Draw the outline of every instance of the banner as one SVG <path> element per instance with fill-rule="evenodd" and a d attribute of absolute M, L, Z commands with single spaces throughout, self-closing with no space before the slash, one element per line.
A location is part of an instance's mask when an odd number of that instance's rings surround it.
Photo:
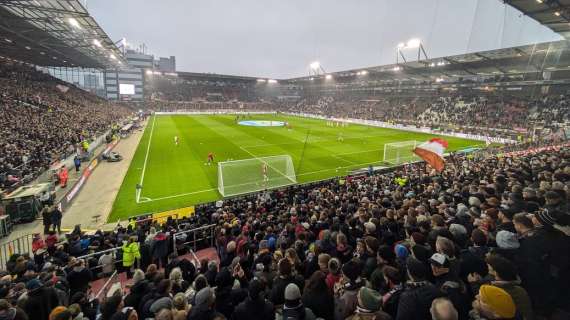
<path fill-rule="evenodd" d="M 152 214 L 152 220 L 161 224 L 165 223 L 168 218 L 168 217 L 172 217 L 174 219 L 179 219 L 194 216 L 195 212 L 195 207 L 193 206 L 188 206 L 190 207 L 185 207 L 166 211 Z"/>

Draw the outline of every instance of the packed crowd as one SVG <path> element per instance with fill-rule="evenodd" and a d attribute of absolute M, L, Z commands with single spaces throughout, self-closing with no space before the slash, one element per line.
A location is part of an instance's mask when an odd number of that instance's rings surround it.
<path fill-rule="evenodd" d="M 130 319 L 300 319 L 544 319 L 568 316 L 570 275 L 570 149 L 562 149 L 506 158 L 491 157 L 484 160 L 455 155 L 448 159 L 446 168 L 440 175 L 419 164 L 363 177 L 351 177 L 254 195 L 197 208 L 196 217 L 179 221 L 169 220 L 163 225 L 131 222 L 127 227 L 120 226 L 113 231 L 86 235 L 77 227 L 62 243 L 54 230 L 46 237 L 36 236 L 33 247 L 34 255 L 14 255 L 0 278 L 0 318 L 9 320 Z M 184 240 L 172 236 L 177 230 L 215 223 L 215 244 L 220 260 L 204 260 L 195 265 L 173 252 L 173 243 Z M 133 278 L 126 290 L 114 285 L 103 298 L 91 299 L 89 289 L 92 279 L 112 273 L 116 266 Z M 113 257 L 108 252 L 85 259 L 76 259 L 83 254 L 121 247 L 120 256 Z"/>
<path fill-rule="evenodd" d="M 91 94 L 64 83 L 31 67 L 5 60 L 0 61 L 0 187 L 22 179 L 29 180 L 46 169 L 50 163 L 75 152 L 78 143 L 85 139 L 90 140 L 106 131 L 111 125 L 124 119 L 131 113 L 129 109 L 109 103 Z"/>

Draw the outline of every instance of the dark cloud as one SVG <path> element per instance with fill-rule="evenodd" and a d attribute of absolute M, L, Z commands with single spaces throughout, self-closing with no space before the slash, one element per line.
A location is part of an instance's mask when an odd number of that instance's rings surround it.
<path fill-rule="evenodd" d="M 327 71 L 337 71 L 352 68 L 395 63 L 395 48 L 398 43 L 414 37 L 422 38 L 430 57 L 442 56 L 561 39 L 558 35 L 498 0 L 349 0 L 115 0 L 92 0 L 88 2 L 88 10 L 115 41 L 123 37 L 133 44 L 144 43 L 155 56 L 176 56 L 178 71 L 208 72 L 281 78 L 307 75 L 310 61 L 319 59 Z"/>

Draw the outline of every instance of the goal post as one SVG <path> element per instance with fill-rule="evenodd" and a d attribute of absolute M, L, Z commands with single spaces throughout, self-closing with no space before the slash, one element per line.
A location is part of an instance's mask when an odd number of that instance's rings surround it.
<path fill-rule="evenodd" d="M 218 162 L 218 191 L 223 197 L 227 197 L 281 187 L 297 183 L 295 172 L 292 159 L 289 155 L 279 155 L 277 156 L 259 157 L 247 159 L 222 162 Z"/>
<path fill-rule="evenodd" d="M 415 161 L 419 159 L 413 152 L 418 144 L 416 140 L 410 140 L 408 141 L 403 141 L 399 142 L 387 143 L 384 145 L 383 156 L 383 162 L 395 165 Z"/>

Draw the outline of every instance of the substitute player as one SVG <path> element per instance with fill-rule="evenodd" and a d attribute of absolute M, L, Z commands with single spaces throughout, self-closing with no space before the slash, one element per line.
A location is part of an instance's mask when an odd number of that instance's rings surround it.
<path fill-rule="evenodd" d="M 207 158 L 207 165 L 211 165 L 214 161 L 214 156 L 213 152 L 209 152 Z"/>
<path fill-rule="evenodd" d="M 174 142 L 177 147 L 179 144 L 179 137 L 178 136 L 174 136 Z"/>

